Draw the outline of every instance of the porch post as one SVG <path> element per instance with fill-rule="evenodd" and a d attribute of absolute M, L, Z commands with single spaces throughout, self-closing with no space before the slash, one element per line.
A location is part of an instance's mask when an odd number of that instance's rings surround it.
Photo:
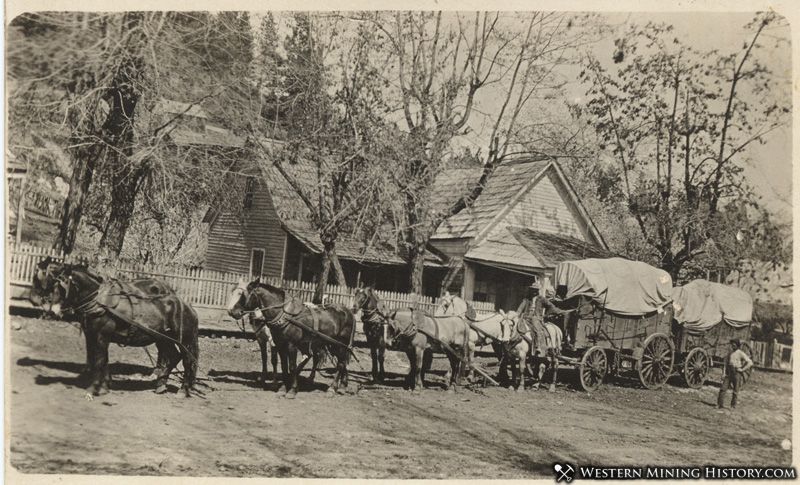
<path fill-rule="evenodd" d="M 463 262 L 464 268 L 464 279 L 462 287 L 462 292 L 461 297 L 466 300 L 471 301 L 473 300 L 475 283 L 475 271 L 473 265 L 470 263 L 465 261 Z"/>

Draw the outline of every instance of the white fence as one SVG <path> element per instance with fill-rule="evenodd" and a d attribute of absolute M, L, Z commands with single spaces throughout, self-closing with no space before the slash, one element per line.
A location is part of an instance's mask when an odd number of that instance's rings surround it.
<path fill-rule="evenodd" d="M 156 266 L 118 262 L 108 265 L 93 263 L 91 268 L 102 276 L 130 279 L 142 277 L 153 277 L 170 285 L 180 297 L 195 307 L 222 310 L 226 307 L 230 294 L 241 279 L 248 278 L 245 274 L 184 268 L 176 266 Z M 29 288 L 38 262 L 48 256 L 57 261 L 78 262 L 89 263 L 84 259 L 65 255 L 57 251 L 24 244 L 17 245 L 12 243 L 9 246 L 9 259 L 10 283 L 16 287 Z M 432 312 L 438 304 L 438 299 L 406 293 L 382 291 L 377 289 L 376 293 L 389 309 L 395 309 L 412 307 Z M 282 287 L 290 294 L 304 301 L 312 300 L 315 284 L 310 282 L 301 282 L 262 276 L 263 280 L 273 285 Z M 326 301 L 350 306 L 354 290 L 344 286 L 328 285 L 325 292 Z M 470 302 L 479 314 L 494 312 L 494 304 L 487 302 Z"/>

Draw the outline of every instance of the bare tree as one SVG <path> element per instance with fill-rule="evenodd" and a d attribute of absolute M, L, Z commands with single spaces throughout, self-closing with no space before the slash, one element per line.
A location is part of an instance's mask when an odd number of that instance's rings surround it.
<path fill-rule="evenodd" d="M 413 292 L 421 293 L 424 261 L 428 242 L 439 226 L 446 218 L 473 204 L 496 168 L 511 153 L 520 125 L 520 116 L 533 98 L 558 91 L 561 83 L 553 71 L 572 57 L 574 48 L 581 43 L 587 31 L 574 28 L 575 19 L 567 15 L 531 11 L 523 15 L 496 13 L 476 13 L 471 16 L 438 12 L 363 13 L 360 18 L 371 23 L 385 39 L 385 50 L 391 64 L 383 71 L 398 110 L 407 133 L 398 151 L 399 162 L 393 176 L 403 202 L 402 238 L 410 258 L 410 286 Z M 484 148 L 482 173 L 478 181 L 443 211 L 431 205 L 434 182 L 447 166 L 447 161 L 456 141 L 466 136 L 478 139 Z M 476 134 L 469 124 L 480 116 L 489 128 Z"/>

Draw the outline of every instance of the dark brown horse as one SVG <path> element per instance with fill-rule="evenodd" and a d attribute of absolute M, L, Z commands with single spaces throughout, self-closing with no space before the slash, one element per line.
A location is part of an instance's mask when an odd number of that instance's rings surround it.
<path fill-rule="evenodd" d="M 371 357 L 372 364 L 371 375 L 374 382 L 381 382 L 385 379 L 384 364 L 385 348 L 386 312 L 379 300 L 372 287 L 357 288 L 354 297 L 353 314 L 361 309 L 362 313 L 361 319 L 369 348 Z"/>
<path fill-rule="evenodd" d="M 198 318 L 193 308 L 181 300 L 168 286 L 157 280 L 143 279 L 127 282 L 112 279 L 106 280 L 80 265 L 60 264 L 49 264 L 44 275 L 38 272 L 35 278 L 36 295 L 50 294 L 49 300 L 51 311 L 60 316 L 66 311 L 70 311 L 82 319 L 87 345 L 87 358 L 92 376 L 91 387 L 95 396 L 108 393 L 111 379 L 108 363 L 108 348 L 110 343 L 142 347 L 155 344 L 158 350 L 156 374 L 156 393 L 164 393 L 169 375 L 178 362 L 182 361 L 184 366 L 182 389 L 187 397 L 194 385 L 198 361 Z"/>
<path fill-rule="evenodd" d="M 257 279 L 247 285 L 241 284 L 234 290 L 228 311 L 231 316 L 238 320 L 247 312 L 264 319 L 270 328 L 280 355 L 284 386 L 277 392 L 285 394 L 287 398 L 295 398 L 297 391 L 297 378 L 302 369 L 311 357 L 325 353 L 334 357 L 336 361 L 336 371 L 332 385 L 328 390 L 330 396 L 340 391 L 340 383 L 346 389 L 348 384 L 347 367 L 355 331 L 355 319 L 348 309 L 338 305 L 310 308 L 297 299 L 286 296 L 284 290 L 261 282 Z M 307 356 L 298 366 L 296 362 L 298 349 Z"/>

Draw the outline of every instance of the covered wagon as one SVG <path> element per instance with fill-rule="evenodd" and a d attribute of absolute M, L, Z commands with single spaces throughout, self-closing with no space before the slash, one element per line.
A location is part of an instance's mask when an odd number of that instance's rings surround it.
<path fill-rule="evenodd" d="M 728 345 L 731 339 L 737 338 L 743 341 L 742 350 L 751 356 L 749 344 L 753 309 L 753 303 L 749 294 L 741 289 L 718 283 L 698 279 L 673 289 L 674 309 L 674 340 L 681 373 L 689 387 L 698 388 L 703 385 L 710 369 L 715 364 L 721 364 L 729 349 Z"/>
<path fill-rule="evenodd" d="M 586 391 L 597 388 L 608 375 L 619 375 L 624 372 L 638 374 L 638 378 L 646 388 L 657 388 L 664 384 L 672 373 L 674 361 L 674 345 L 671 336 L 672 314 L 672 280 L 668 273 L 644 263 L 618 258 L 590 259 L 561 262 L 555 270 L 556 299 L 554 303 L 562 309 L 571 311 L 564 317 L 563 326 L 572 345 L 562 352 L 561 361 L 578 366 L 580 383 Z"/>

